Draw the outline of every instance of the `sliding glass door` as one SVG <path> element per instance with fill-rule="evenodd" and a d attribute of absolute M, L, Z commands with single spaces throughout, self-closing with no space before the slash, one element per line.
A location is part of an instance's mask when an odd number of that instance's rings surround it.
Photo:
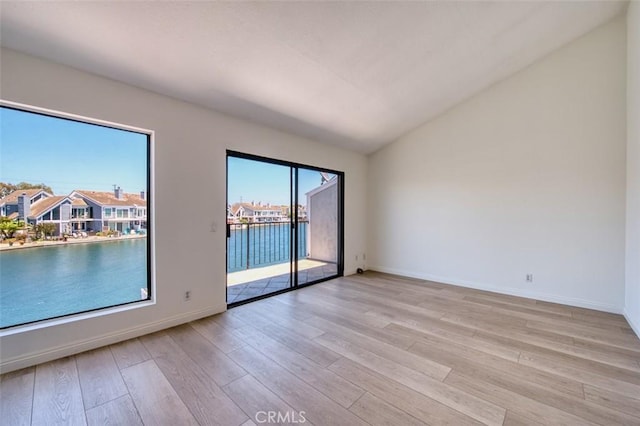
<path fill-rule="evenodd" d="M 228 152 L 227 161 L 227 303 L 232 306 L 342 275 L 342 193 L 343 177 L 342 173 L 234 152 Z"/>

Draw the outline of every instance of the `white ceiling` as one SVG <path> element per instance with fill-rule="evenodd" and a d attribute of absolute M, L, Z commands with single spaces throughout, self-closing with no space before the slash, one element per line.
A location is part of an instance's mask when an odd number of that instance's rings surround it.
<path fill-rule="evenodd" d="M 27 2 L 1 1 L 0 42 L 4 46 L 294 133 L 369 154 L 479 91 L 521 69 L 545 55 L 623 12 L 627 3 L 614 1 L 566 2 L 191 2 L 180 1 L 160 2 Z"/>

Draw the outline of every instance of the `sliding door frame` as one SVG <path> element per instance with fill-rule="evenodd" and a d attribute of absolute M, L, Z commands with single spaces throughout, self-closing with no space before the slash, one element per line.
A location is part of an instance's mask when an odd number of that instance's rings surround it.
<path fill-rule="evenodd" d="M 230 308 L 294 290 L 344 276 L 344 182 L 345 176 L 344 172 L 331 169 L 255 155 L 227 149 L 226 156 L 226 209 L 229 205 L 229 176 L 228 159 L 231 157 L 273 164 L 290 168 L 290 203 L 292 223 L 290 229 L 290 287 L 226 305 Z M 303 169 L 321 172 L 326 172 L 338 176 L 337 191 L 338 202 L 337 223 L 338 240 L 337 255 L 337 273 L 333 275 L 310 282 L 299 284 L 298 270 L 299 228 L 298 218 L 299 190 L 298 185 L 299 169 Z M 226 241 L 225 255 L 225 286 L 226 300 L 228 300 L 228 288 L 226 280 L 228 273 L 229 256 L 228 249 L 228 241 Z M 225 226 L 228 230 L 226 222 L 226 212 L 225 215 Z"/>

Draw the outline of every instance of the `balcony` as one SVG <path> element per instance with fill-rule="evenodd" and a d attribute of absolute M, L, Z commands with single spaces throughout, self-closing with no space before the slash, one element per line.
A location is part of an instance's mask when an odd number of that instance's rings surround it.
<path fill-rule="evenodd" d="M 294 248 L 290 241 L 291 235 L 291 221 L 282 222 L 275 222 L 236 224 L 229 224 L 227 244 L 227 271 L 228 303 L 238 302 L 285 289 L 291 287 L 291 259 Z M 297 271 L 298 269 L 298 284 L 302 284 L 319 280 L 319 279 L 337 274 L 337 263 L 309 258 L 310 249 L 308 238 L 309 222 L 300 222 L 299 227 Z"/>

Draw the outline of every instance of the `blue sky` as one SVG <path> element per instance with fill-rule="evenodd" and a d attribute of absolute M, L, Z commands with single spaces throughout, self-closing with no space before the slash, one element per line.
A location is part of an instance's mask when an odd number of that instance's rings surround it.
<path fill-rule="evenodd" d="M 288 205 L 290 201 L 289 188 L 290 184 L 289 167 L 234 157 L 228 157 L 228 200 L 230 204 L 241 200 L 245 202 L 260 201 L 264 204 L 269 203 L 276 205 Z M 300 168 L 299 173 L 299 204 L 306 204 L 305 193 L 320 185 L 321 181 L 320 172 Z"/>
<path fill-rule="evenodd" d="M 50 186 L 56 195 L 66 195 L 75 189 L 87 189 L 101 191 L 111 191 L 115 183 L 126 192 L 135 193 L 146 189 L 147 145 L 147 135 L 68 120 L 0 107 L 0 181 L 16 184 L 22 181 L 30 183 L 43 183 Z"/>

